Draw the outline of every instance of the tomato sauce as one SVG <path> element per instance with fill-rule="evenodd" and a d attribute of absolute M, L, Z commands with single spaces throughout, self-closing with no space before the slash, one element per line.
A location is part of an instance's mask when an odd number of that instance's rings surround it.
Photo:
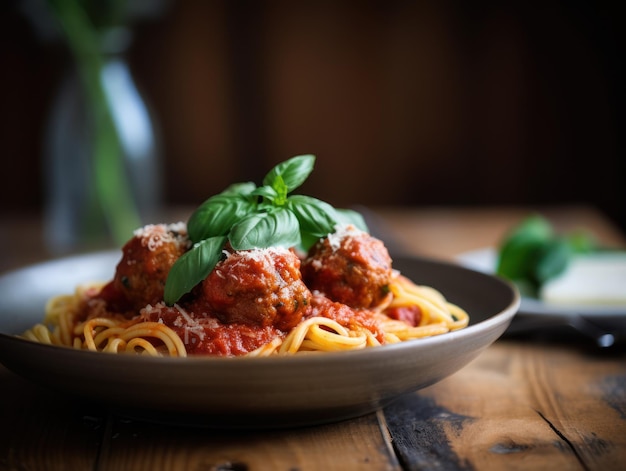
<path fill-rule="evenodd" d="M 335 302 L 324 296 L 318 294 L 313 296 L 310 306 L 305 316 L 307 318 L 318 316 L 325 317 L 334 320 L 345 328 L 352 328 L 363 327 L 370 331 L 381 343 L 384 336 L 379 322 L 376 318 L 373 311 L 353 309 L 346 305 L 338 302 Z"/>
<path fill-rule="evenodd" d="M 384 312 L 387 316 L 393 319 L 402 321 L 413 327 L 419 326 L 422 318 L 422 313 L 421 308 L 417 305 L 410 306 L 405 306 L 390 308 L 386 309 Z"/>
<path fill-rule="evenodd" d="M 148 307 L 141 311 L 142 320 L 162 323 L 173 330 L 182 339 L 188 354 L 198 354 L 228 356 L 244 355 L 270 342 L 277 337 L 284 337 L 284 333 L 272 326 L 251 326 L 239 323 L 225 324 L 215 317 L 205 313 L 199 314 L 186 310 L 179 306 L 170 307 L 160 304 L 154 307 Z"/>
<path fill-rule="evenodd" d="M 349 330 L 367 329 L 382 343 L 384 338 L 380 324 L 370 306 L 385 294 L 391 271 L 390 259 L 383 244 L 364 233 L 346 233 L 341 240 L 336 237 L 320 246 L 320 253 L 308 255 L 309 278 L 323 286 L 308 287 L 302 277 L 300 258 L 291 250 L 274 248 L 233 251 L 226 246 L 222 258 L 207 277 L 172 307 L 163 302 L 164 287 L 170 267 L 190 246 L 180 227 L 159 225 L 142 228 L 123 248 L 123 256 L 117 266 L 114 278 L 98 293 L 90 294 L 81 318 L 105 317 L 133 319 L 138 315 L 141 321 L 159 322 L 172 329 L 184 343 L 188 354 L 231 356 L 244 355 L 278 338 L 283 338 L 304 319 L 319 316 L 332 319 Z"/>

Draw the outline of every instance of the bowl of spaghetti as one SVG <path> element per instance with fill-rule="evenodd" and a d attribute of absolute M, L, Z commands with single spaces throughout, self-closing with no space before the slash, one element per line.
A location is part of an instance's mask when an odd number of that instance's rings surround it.
<path fill-rule="evenodd" d="M 492 276 L 445 262 L 415 258 L 397 258 L 393 261 L 396 268 L 417 283 L 437 288 L 448 300 L 461 306 L 470 314 L 469 326 L 448 333 L 371 348 L 314 354 L 278 355 L 253 358 L 204 356 L 170 357 L 149 357 L 142 355 L 116 355 L 32 342 L 18 336 L 42 320 L 47 301 L 60 293 L 70 292 L 85 278 L 106 279 L 112 275 L 119 253 L 115 251 L 77 256 L 39 264 L 8 273 L 0 277 L 0 295 L 4 299 L 0 309 L 0 362 L 19 375 L 69 395 L 101 401 L 124 414 L 144 419 L 230 428 L 297 426 L 336 421 L 365 414 L 384 406 L 403 394 L 415 391 L 435 383 L 459 370 L 477 356 L 504 332 L 516 312 L 519 302 L 518 294 L 508 283 Z"/>
<path fill-rule="evenodd" d="M 383 241 L 373 238 L 355 212 L 338 210 L 314 198 L 290 195 L 312 168 L 312 157 L 303 155 L 281 164 L 268 173 L 261 187 L 248 183 L 232 186 L 203 203 L 185 223 L 151 224 L 137 229 L 120 251 L 101 252 L 56 260 L 13 271 L 0 277 L 0 362 L 18 374 L 66 393 L 102 401 L 121 413 L 145 419 L 231 428 L 260 428 L 311 425 L 359 416 L 384 406 L 397 397 L 435 383 L 463 367 L 505 332 L 520 303 L 519 294 L 511 284 L 494 276 L 435 260 L 390 256 Z"/>

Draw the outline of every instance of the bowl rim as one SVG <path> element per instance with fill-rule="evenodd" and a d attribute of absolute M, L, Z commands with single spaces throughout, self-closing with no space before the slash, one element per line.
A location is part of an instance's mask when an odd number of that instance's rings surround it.
<path fill-rule="evenodd" d="M 464 328 L 439 335 L 357 350 L 308 354 L 261 357 L 219 357 L 207 355 L 192 355 L 185 357 L 144 357 L 136 355 L 106 355 L 111 361 L 138 362 L 145 365 L 160 364 L 203 363 L 210 364 L 226 362 L 233 365 L 252 362 L 265 365 L 279 365 L 285 362 L 292 363 L 296 361 L 303 364 L 309 364 L 344 359 L 352 360 L 373 355 L 377 357 L 388 351 L 389 355 L 401 354 L 407 350 L 432 346 L 468 338 L 481 331 L 486 331 L 501 324 L 506 328 L 518 311 L 522 300 L 520 293 L 513 283 L 503 278 L 453 262 L 430 257 L 404 255 L 394 257 L 394 261 L 399 260 L 411 263 L 432 264 L 460 271 L 471 272 L 473 276 L 482 277 L 500 285 L 510 292 L 511 297 L 506 306 L 498 312 L 473 324 L 470 312 L 470 324 Z M 110 250 L 73 255 L 33 264 L 4 273 L 0 276 L 0 280 L 19 273 L 63 263 L 101 257 L 105 258 L 115 256 L 120 251 Z M 0 344 L 6 342 L 23 342 L 36 349 L 41 348 L 45 353 L 49 348 L 55 351 L 64 350 L 76 355 L 102 356 L 101 352 L 74 349 L 69 347 L 41 344 L 22 338 L 15 334 L 0 331 Z"/>

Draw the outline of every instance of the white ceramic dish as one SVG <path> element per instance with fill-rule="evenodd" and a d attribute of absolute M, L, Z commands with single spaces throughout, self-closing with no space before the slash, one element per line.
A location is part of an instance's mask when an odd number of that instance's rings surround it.
<path fill-rule="evenodd" d="M 626 306 L 618 305 L 568 305 L 550 304 L 534 298 L 522 297 L 518 315 L 508 332 L 521 332 L 535 330 L 548 326 L 569 325 L 584 334 L 594 339 L 600 346 L 604 347 L 613 345 L 617 338 L 626 335 Z M 492 248 L 484 248 L 462 254 L 457 257 L 462 266 L 489 274 L 494 273 L 497 261 L 497 251 Z"/>
<path fill-rule="evenodd" d="M 589 304 L 579 305 L 574 305 L 550 304 L 534 298 L 522 297 L 519 313 L 541 315 L 554 315 L 567 316 L 575 314 L 580 315 L 598 317 L 622 317 L 626 316 L 626 305 L 593 305 Z M 497 254 L 495 250 L 491 248 L 485 248 L 461 254 L 458 258 L 463 265 L 469 268 L 484 272 L 489 274 L 494 273 L 497 260 Z"/>
<path fill-rule="evenodd" d="M 112 278 L 119 252 L 105 252 L 63 259 L 31 266 L 0 276 L 0 360 L 6 367 L 31 380 L 65 392 L 103 402 L 121 412 L 146 419 L 225 428 L 255 428 L 288 427 L 336 421 L 370 413 L 401 395 L 435 383 L 459 370 L 497 339 L 507 328 L 519 306 L 520 296 L 511 285 L 492 276 L 456 265 L 415 258 L 397 258 L 393 266 L 417 282 L 435 287 L 470 313 L 471 321 L 467 328 L 440 336 L 352 352 L 273 358 L 151 358 L 89 352 L 37 344 L 14 336 L 41 320 L 46 299 L 55 294 L 72 292 L 76 284 L 90 280 L 106 280 Z"/>

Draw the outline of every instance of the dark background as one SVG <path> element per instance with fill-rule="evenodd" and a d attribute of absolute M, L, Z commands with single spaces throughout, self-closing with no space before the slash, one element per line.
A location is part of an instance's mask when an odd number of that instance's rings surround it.
<path fill-rule="evenodd" d="M 134 21 L 134 40 L 127 57 L 134 76 L 159 125 L 164 171 L 164 201 L 169 204 L 195 205 L 233 181 L 260 180 L 272 164 L 297 154 L 314 153 L 318 158 L 315 172 L 302 191 L 337 205 L 531 205 L 583 202 L 597 207 L 626 229 L 624 113 L 625 96 L 623 36 L 624 18 L 614 2 L 581 0 L 532 2 L 448 1 L 437 2 L 385 1 L 215 1 L 185 0 L 165 2 L 156 14 Z M 42 139 L 47 114 L 66 63 L 58 46 L 42 40 L 24 13 L 30 2 L 8 1 L 0 5 L 0 64 L 2 183 L 0 187 L 0 214 L 40 210 L 43 205 Z"/>

